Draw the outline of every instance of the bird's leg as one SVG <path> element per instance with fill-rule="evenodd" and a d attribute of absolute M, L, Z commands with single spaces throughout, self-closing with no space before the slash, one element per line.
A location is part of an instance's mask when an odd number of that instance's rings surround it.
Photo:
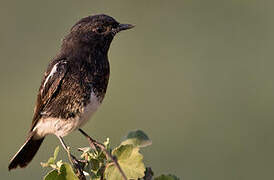
<path fill-rule="evenodd" d="M 108 152 L 104 145 L 98 142 L 92 138 L 86 133 L 81 129 L 79 127 L 79 130 L 88 140 L 91 147 L 92 148 L 95 150 L 97 150 L 96 147 L 100 148 L 103 152 L 104 151 L 107 157 L 107 158 L 112 160 L 114 164 L 117 168 L 121 174 L 123 178 L 123 180 L 127 180 L 127 178 L 125 174 L 121 168 L 116 158 L 117 157 L 112 156 L 111 153 Z"/>
<path fill-rule="evenodd" d="M 68 154 L 70 161 L 74 164 L 79 164 L 79 162 L 76 158 L 76 157 L 71 154 L 69 150 L 69 148 L 65 143 L 62 137 L 58 136 L 58 138 L 60 141 L 63 147 L 66 151 Z"/>
<path fill-rule="evenodd" d="M 85 176 L 83 172 L 83 167 L 80 161 L 78 160 L 77 159 L 77 158 L 70 153 L 69 148 L 65 143 L 62 137 L 61 136 L 57 136 L 61 143 L 63 147 L 66 151 L 68 154 L 69 159 L 75 170 L 77 171 L 76 174 L 80 180 L 86 180 Z"/>
<path fill-rule="evenodd" d="M 58 138 L 60 141 L 63 147 L 66 151 L 68 154 L 70 160 L 74 160 L 72 161 L 75 162 L 78 160 L 70 153 L 69 148 L 65 143 L 62 137 L 58 136 Z"/>
<path fill-rule="evenodd" d="M 102 148 L 104 148 L 104 147 L 105 146 L 103 145 L 102 144 L 97 142 L 97 141 L 93 139 L 86 133 L 81 129 L 79 127 L 79 131 L 87 138 L 92 149 L 96 150 L 97 152 L 97 147 L 101 149 L 102 151 Z M 102 146 L 104 146 L 103 147 L 99 147 Z"/>
<path fill-rule="evenodd" d="M 69 152 L 69 149 L 65 143 L 62 137 L 61 136 L 57 136 L 61 143 L 64 149 L 68 152 Z"/>

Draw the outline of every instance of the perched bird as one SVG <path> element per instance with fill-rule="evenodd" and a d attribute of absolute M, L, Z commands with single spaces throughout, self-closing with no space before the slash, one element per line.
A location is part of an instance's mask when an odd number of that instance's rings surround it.
<path fill-rule="evenodd" d="M 69 33 L 63 40 L 60 51 L 54 59 L 52 59 L 44 75 L 38 94 L 32 122 L 26 141 L 20 149 L 11 160 L 8 169 L 10 170 L 16 168 L 17 166 L 24 167 L 31 161 L 38 150 L 46 135 L 53 134 L 57 136 L 63 144 L 63 137 L 84 125 L 101 104 L 104 98 L 107 88 L 110 70 L 108 58 L 108 51 L 111 43 L 115 35 L 120 31 L 133 28 L 135 26 L 128 24 L 122 24 L 118 22 L 113 18 L 107 15 L 101 14 L 83 18 L 72 27 Z"/>

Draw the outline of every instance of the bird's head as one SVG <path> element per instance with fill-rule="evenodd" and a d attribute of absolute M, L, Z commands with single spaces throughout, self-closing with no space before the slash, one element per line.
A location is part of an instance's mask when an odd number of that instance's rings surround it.
<path fill-rule="evenodd" d="M 71 29 L 70 33 L 65 37 L 64 42 L 69 43 L 78 43 L 92 46 L 97 47 L 106 48 L 108 49 L 111 42 L 113 38 L 118 32 L 129 29 L 133 28 L 134 26 L 130 24 L 122 24 L 118 22 L 113 18 L 107 15 L 103 14 L 99 14 L 99 15 L 90 16 L 83 18 L 76 23 Z"/>

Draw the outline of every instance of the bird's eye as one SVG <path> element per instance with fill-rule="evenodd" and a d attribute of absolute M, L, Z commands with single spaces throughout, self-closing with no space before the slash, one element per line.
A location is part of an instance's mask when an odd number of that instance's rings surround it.
<path fill-rule="evenodd" d="M 99 34 L 103 33 L 108 29 L 106 28 L 102 26 L 103 27 L 99 27 L 95 28 L 95 32 L 99 33 Z"/>

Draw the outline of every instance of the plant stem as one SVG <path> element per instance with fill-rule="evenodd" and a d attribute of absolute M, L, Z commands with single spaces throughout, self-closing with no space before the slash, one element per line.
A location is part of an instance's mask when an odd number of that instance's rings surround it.
<path fill-rule="evenodd" d="M 83 172 L 83 170 L 79 161 L 70 153 L 69 148 L 65 143 L 62 137 L 58 136 L 57 136 L 61 143 L 63 147 L 66 151 L 67 152 L 70 163 L 72 164 L 74 168 L 77 172 L 76 175 L 78 176 L 79 180 L 86 180 L 86 178 Z"/>
<path fill-rule="evenodd" d="M 112 160 L 114 164 L 121 174 L 123 178 L 123 180 L 127 180 L 127 178 L 125 174 L 121 168 L 118 162 L 117 163 L 117 159 L 110 154 L 107 150 L 104 145 L 91 138 L 90 136 L 81 129 L 79 129 L 80 132 L 87 138 L 88 138 L 89 143 L 91 147 L 92 148 L 96 150 L 96 146 L 100 148 L 101 150 L 105 152 L 106 156 Z"/>

